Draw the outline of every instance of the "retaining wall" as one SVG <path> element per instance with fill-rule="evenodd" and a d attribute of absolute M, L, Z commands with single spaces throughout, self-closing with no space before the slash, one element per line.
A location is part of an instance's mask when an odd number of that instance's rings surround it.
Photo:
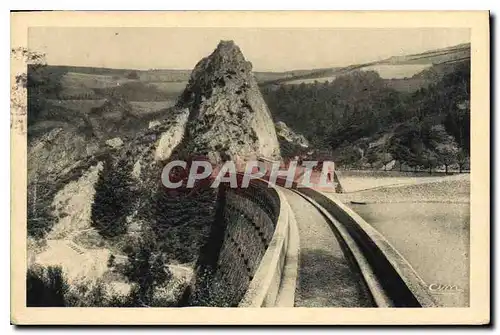
<path fill-rule="evenodd" d="M 274 306 L 277 302 L 286 259 L 293 264 L 298 262 L 296 255 L 298 251 L 298 234 L 295 228 L 290 231 L 290 223 L 295 224 L 286 200 L 276 188 L 269 187 L 265 181 L 257 180 L 251 183 L 248 188 L 236 189 L 222 187 L 219 192 L 218 207 L 216 217 L 208 244 L 204 251 L 206 254 L 199 265 L 194 297 L 191 304 L 198 305 L 236 307 L 236 306 L 253 307 Z M 296 264 L 288 267 L 286 275 L 293 278 L 288 280 L 288 286 L 295 285 L 297 269 Z M 294 287 L 282 291 L 287 297 L 279 300 L 284 304 L 293 304 Z M 290 245 L 294 250 L 288 251 Z"/>

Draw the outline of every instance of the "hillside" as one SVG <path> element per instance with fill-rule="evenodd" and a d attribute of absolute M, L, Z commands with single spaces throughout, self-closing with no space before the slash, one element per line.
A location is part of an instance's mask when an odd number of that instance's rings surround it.
<path fill-rule="evenodd" d="M 443 75 L 453 71 L 454 63 L 459 62 L 470 62 L 470 43 L 415 54 L 399 56 L 394 56 L 384 60 L 360 64 L 356 64 L 345 67 L 335 67 L 324 69 L 313 70 L 303 73 L 297 74 L 293 76 L 263 83 L 262 85 L 267 86 L 286 85 L 313 84 L 314 82 L 323 83 L 327 81 L 331 81 L 340 76 L 347 75 L 356 71 L 374 71 L 378 73 L 390 88 L 403 92 L 413 92 L 421 88 L 425 88 L 433 82 L 440 79 Z"/>
<path fill-rule="evenodd" d="M 280 148 L 271 115 L 260 93 L 250 64 L 232 41 L 221 41 L 212 54 L 201 60 L 192 71 L 188 84 L 174 106 L 166 110 L 146 126 L 145 120 L 134 113 L 131 103 L 121 98 L 109 98 L 100 104 L 55 125 L 50 130 L 31 137 L 28 155 L 28 248 L 29 262 L 28 299 L 33 306 L 38 304 L 37 295 L 48 294 L 43 288 L 46 282 L 66 282 L 67 289 L 62 297 L 56 292 L 45 301 L 56 300 L 55 305 L 78 306 L 175 306 L 191 278 L 185 274 L 191 272 L 214 219 L 217 190 L 197 183 L 194 188 L 167 189 L 159 178 L 167 161 L 202 155 L 215 164 L 240 155 L 280 158 Z M 31 128 L 48 121 L 46 100 L 31 124 Z M 92 131 L 85 135 L 75 128 L 78 123 Z M 183 268 L 180 274 L 173 270 Z"/>
<path fill-rule="evenodd" d="M 140 70 L 136 69 L 118 69 L 53 65 L 49 65 L 38 71 L 45 80 L 44 86 L 50 89 L 45 90 L 46 98 L 68 100 L 98 100 L 103 99 L 110 95 L 120 95 L 130 101 L 173 101 L 183 90 L 189 80 L 191 70 L 159 69 Z M 439 76 L 448 72 L 454 62 L 470 60 L 470 44 L 462 44 L 455 46 L 415 54 L 391 57 L 380 61 L 352 65 L 345 67 L 335 67 L 320 69 L 314 69 L 294 70 L 282 72 L 254 72 L 255 77 L 260 86 L 294 85 L 302 83 L 311 84 L 315 81 L 321 82 L 330 81 L 341 75 L 345 75 L 357 70 L 368 71 L 373 70 L 379 73 L 389 86 L 399 91 L 412 92 L 420 88 L 425 87 Z"/>
<path fill-rule="evenodd" d="M 36 70 L 44 80 L 44 86 L 48 88 L 45 98 L 67 100 L 99 100 L 111 95 L 120 95 L 130 101 L 158 101 L 176 99 L 190 80 L 191 70 L 159 69 L 140 70 L 132 69 L 118 69 L 72 66 L 48 65 Z M 292 77 L 304 71 L 290 71 L 288 72 L 253 72 L 257 82 L 265 82 Z M 304 70 L 308 73 L 312 70 Z"/>
<path fill-rule="evenodd" d="M 390 168 L 405 169 L 423 169 L 448 168 L 453 165 L 454 169 L 466 168 L 469 154 L 470 130 L 470 64 L 468 59 L 462 59 L 461 55 L 468 52 L 470 46 L 466 45 L 402 58 L 392 58 L 389 62 L 396 63 L 433 61 L 442 62 L 426 68 L 409 79 L 393 79 L 389 81 L 381 77 L 379 71 L 356 69 L 355 65 L 331 81 L 322 83 L 317 81 L 312 83 L 269 85 L 261 88 L 276 121 L 283 121 L 293 130 L 304 135 L 314 148 L 332 150 L 331 157 L 343 168 L 368 168 L 387 169 L 390 162 Z M 394 81 L 401 81 L 396 85 L 411 85 L 413 80 L 427 82 L 419 89 L 400 90 L 393 87 Z"/>
<path fill-rule="evenodd" d="M 314 147 L 340 150 L 340 156 L 351 156 L 351 162 L 365 151 L 364 146 L 395 132 L 397 126 L 414 117 L 434 119 L 423 114 L 439 114 L 436 118 L 467 153 L 469 132 L 464 126 L 467 122 L 467 96 L 451 97 L 454 102 L 435 101 L 456 93 L 456 84 L 452 84 L 450 89 L 439 85 L 446 76 L 448 81 L 468 63 L 470 58 L 470 43 L 429 51 L 417 54 L 396 56 L 380 61 L 342 67 L 281 72 L 255 72 L 254 75 L 276 121 L 284 121 L 292 130 L 304 135 Z M 144 70 L 93 68 L 69 66 L 43 66 L 29 72 L 32 85 L 29 96 L 29 142 L 60 127 L 77 132 L 76 141 L 82 136 L 87 140 L 99 143 L 117 136 L 129 136 L 164 117 L 176 102 L 177 98 L 189 82 L 190 71 L 157 69 Z M 358 149 L 342 148 L 344 141 L 359 141 L 354 144 Z M 426 109 L 440 108 L 440 110 L 418 112 L 419 104 L 424 104 Z M 296 150 L 288 147 L 286 142 L 280 141 L 286 152 Z M 110 127 L 109 133 L 98 129 L 103 126 Z M 456 105 L 465 106 L 464 114 Z M 449 93 L 443 94 L 438 91 L 442 88 Z M 369 164 L 366 158 L 363 164 Z"/>

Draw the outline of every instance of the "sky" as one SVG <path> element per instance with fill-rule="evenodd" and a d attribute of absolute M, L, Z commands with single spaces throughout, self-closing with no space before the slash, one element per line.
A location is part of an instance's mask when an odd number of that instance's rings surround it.
<path fill-rule="evenodd" d="M 64 65 L 138 69 L 162 68 L 167 69 L 192 69 L 199 60 L 212 52 L 220 40 L 233 40 L 241 49 L 246 59 L 252 62 L 254 71 L 280 71 L 343 66 L 380 60 L 393 56 L 404 55 L 470 42 L 470 30 L 460 28 L 401 28 L 397 29 L 307 28 L 142 28 L 122 27 L 116 28 L 104 27 L 35 27 L 28 30 L 28 47 L 32 50 L 45 53 L 47 63 L 53 65 Z"/>

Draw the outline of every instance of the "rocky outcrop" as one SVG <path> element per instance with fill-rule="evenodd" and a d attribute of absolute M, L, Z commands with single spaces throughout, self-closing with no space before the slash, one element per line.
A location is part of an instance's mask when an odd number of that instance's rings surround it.
<path fill-rule="evenodd" d="M 188 119 L 189 114 L 189 110 L 185 109 L 177 114 L 171 127 L 166 131 L 162 134 L 157 144 L 155 154 L 155 159 L 158 161 L 163 161 L 168 159 L 171 155 L 173 150 L 177 147 L 184 137 L 186 126 Z M 160 125 L 159 122 L 156 126 Z"/>
<path fill-rule="evenodd" d="M 303 157 L 310 151 L 309 147 L 310 147 L 309 143 L 305 137 L 301 134 L 297 134 L 291 129 L 282 121 L 278 121 L 275 125 L 278 139 L 280 146 L 281 154 L 284 159 L 294 159 L 298 157 Z"/>
<path fill-rule="evenodd" d="M 301 134 L 297 134 L 291 129 L 283 122 L 279 121 L 275 123 L 275 124 L 277 135 L 280 140 L 283 140 L 293 144 L 295 144 L 304 148 L 308 148 L 309 147 L 309 143 L 306 138 L 302 135 Z"/>
<path fill-rule="evenodd" d="M 252 66 L 250 62 L 246 61 L 240 49 L 231 41 L 221 41 L 213 53 L 199 62 L 193 70 L 190 80 L 177 105 L 189 109 L 190 113 L 185 140 L 182 146 L 181 152 L 192 154 L 198 154 L 209 155 L 213 161 L 222 161 L 242 157 L 262 156 L 272 158 L 280 158 L 279 146 L 270 112 L 263 99 L 252 71 Z"/>
<path fill-rule="evenodd" d="M 69 243 L 59 238 L 51 250 L 58 251 L 49 255 L 47 261 L 61 261 L 61 253 L 79 252 L 85 248 L 105 251 L 98 260 L 104 265 L 96 277 L 105 277 L 101 272 L 106 270 L 106 284 L 123 280 L 123 276 L 113 269 L 105 267 L 106 257 L 113 249 L 113 256 L 127 260 L 125 247 L 136 244 L 135 239 L 144 239 L 154 245 L 156 252 L 169 261 L 186 264 L 195 264 L 202 246 L 207 243 L 210 226 L 214 222 L 217 194 L 217 190 L 213 188 L 169 190 L 161 184 L 161 173 L 166 161 L 191 157 L 195 155 L 206 155 L 215 163 L 230 159 L 260 156 L 276 159 L 280 157 L 280 149 L 271 115 L 261 95 L 252 72 L 251 64 L 245 60 L 239 48 L 232 42 L 221 42 L 212 54 L 198 63 L 192 73 L 190 81 L 175 107 L 169 109 L 157 120 L 140 120 L 133 114 L 129 103 L 118 98 L 112 98 L 90 112 L 89 119 L 93 126 L 93 141 L 99 144 L 97 151 L 88 151 L 83 138 L 80 145 L 82 152 L 75 156 L 76 150 L 63 150 L 61 158 L 56 158 L 65 164 L 50 172 L 58 178 L 57 186 L 35 169 L 48 169 L 40 164 L 30 170 L 31 184 L 28 201 L 33 210 L 28 212 L 28 232 L 34 238 L 55 236 L 71 236 L 70 231 L 79 231 Z M 48 208 L 62 193 L 68 205 L 80 209 L 74 213 L 64 207 L 66 219 L 57 217 L 58 213 L 46 213 L 51 222 L 40 228 L 41 215 L 36 204 Z M 99 169 L 95 170 L 95 181 L 83 198 L 69 183 L 80 178 L 90 167 L 99 165 Z M 51 157 L 44 145 L 33 142 L 30 152 L 30 162 L 48 161 Z M 44 142 L 50 143 L 55 138 L 61 138 L 61 134 L 53 132 Z M 153 294 L 156 299 L 163 294 L 159 287 Z M 106 246 L 96 245 L 104 241 Z"/>
<path fill-rule="evenodd" d="M 123 145 L 123 141 L 119 137 L 115 137 L 115 138 L 110 139 L 105 142 L 107 145 L 113 148 L 117 148 L 122 146 Z"/>

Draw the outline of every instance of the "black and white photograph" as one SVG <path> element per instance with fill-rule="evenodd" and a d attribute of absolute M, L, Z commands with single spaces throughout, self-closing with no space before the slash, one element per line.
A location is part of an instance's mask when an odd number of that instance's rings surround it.
<path fill-rule="evenodd" d="M 18 69 L 11 74 L 11 131 L 27 141 L 22 160 L 26 167 L 12 159 L 13 174 L 27 175 L 18 185 L 13 205 L 16 240 L 26 251 L 11 249 L 18 261 L 15 300 L 19 300 L 29 321 L 30 308 L 111 308 L 117 312 L 133 308 L 141 313 L 160 308 L 186 311 L 195 308 L 321 308 L 372 309 L 455 309 L 465 311 L 473 306 L 473 286 L 490 285 L 486 277 L 472 284 L 471 244 L 489 255 L 489 216 L 485 211 L 481 223 L 473 220 L 474 203 L 489 202 L 489 178 L 473 179 L 475 169 L 483 173 L 489 164 L 489 102 L 471 100 L 474 82 L 471 69 L 479 48 L 488 55 L 487 45 L 476 44 L 470 24 L 368 27 L 364 25 L 314 27 L 272 26 L 125 26 L 93 25 L 90 20 L 86 26 L 32 25 L 26 31 L 25 44 L 11 45 L 11 63 Z M 472 117 L 484 118 L 486 129 L 471 128 Z M 469 14 L 487 27 L 488 15 Z M 472 225 L 486 234 L 471 238 Z M 473 185 L 481 201 L 470 200 Z M 489 268 L 489 258 L 476 267 Z M 488 78 L 482 83 L 488 91 Z"/>

